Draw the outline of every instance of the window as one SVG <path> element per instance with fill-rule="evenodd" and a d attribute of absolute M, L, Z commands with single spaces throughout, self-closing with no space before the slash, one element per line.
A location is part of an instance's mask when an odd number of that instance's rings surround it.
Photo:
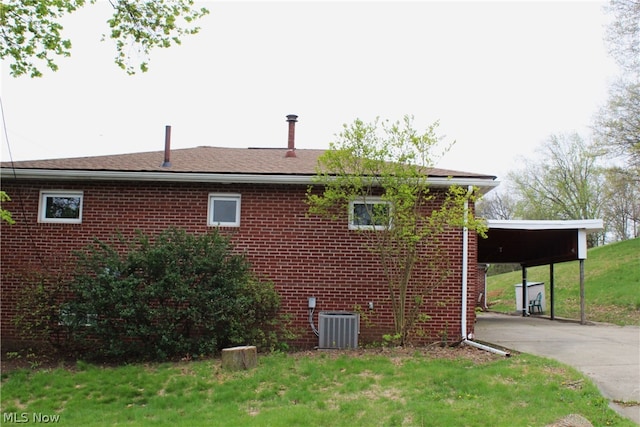
<path fill-rule="evenodd" d="M 64 326 L 73 326 L 77 325 L 82 326 L 93 327 L 97 325 L 97 321 L 98 317 L 97 314 L 93 314 L 79 315 L 77 313 L 73 312 L 67 307 L 63 307 L 60 311 L 60 319 L 58 324 Z"/>
<path fill-rule="evenodd" d="M 208 226 L 238 227 L 240 224 L 240 206 L 241 196 L 238 194 L 210 194 L 209 199 Z"/>
<path fill-rule="evenodd" d="M 40 197 L 38 222 L 67 223 L 82 223 L 82 217 L 83 191 L 59 191 L 40 191 Z"/>
<path fill-rule="evenodd" d="M 349 207 L 349 229 L 369 229 L 382 230 L 386 228 L 385 224 L 390 224 L 390 207 L 389 203 L 376 198 L 370 199 L 350 202 Z"/>

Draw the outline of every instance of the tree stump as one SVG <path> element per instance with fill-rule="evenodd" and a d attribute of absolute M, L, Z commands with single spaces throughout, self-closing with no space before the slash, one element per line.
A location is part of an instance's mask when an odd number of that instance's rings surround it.
<path fill-rule="evenodd" d="M 246 370 L 257 366 L 257 351 L 255 346 L 239 346 L 237 347 L 222 349 L 222 368 L 229 370 Z"/>
<path fill-rule="evenodd" d="M 569 415 L 559 420 L 552 424 L 547 425 L 546 427 L 593 427 L 592 423 L 581 415 L 579 414 L 569 414 Z"/>

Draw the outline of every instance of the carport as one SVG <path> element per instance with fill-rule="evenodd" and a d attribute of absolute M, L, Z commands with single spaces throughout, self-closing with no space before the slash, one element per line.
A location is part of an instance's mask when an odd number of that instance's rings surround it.
<path fill-rule="evenodd" d="M 587 234 L 603 230 L 603 220 L 570 220 L 566 221 L 534 220 L 488 220 L 487 239 L 478 238 L 478 262 L 486 264 L 515 263 L 522 266 L 522 316 L 528 316 L 527 275 L 527 267 L 550 265 L 549 277 L 550 295 L 550 319 L 555 319 L 554 306 L 554 264 L 579 260 L 580 312 L 580 320 L 582 324 L 586 323 L 584 281 L 584 262 L 587 257 Z"/>

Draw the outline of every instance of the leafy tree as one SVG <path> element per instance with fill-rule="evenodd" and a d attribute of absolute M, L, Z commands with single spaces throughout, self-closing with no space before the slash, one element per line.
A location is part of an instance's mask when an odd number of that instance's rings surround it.
<path fill-rule="evenodd" d="M 15 221 L 12 217 L 11 212 L 7 210 L 2 208 L 0 204 L 0 221 L 3 221 L 10 225 L 14 224 L 16 222 Z M 11 199 L 7 194 L 5 191 L 0 191 L 0 203 L 8 201 L 12 200 Z"/>
<path fill-rule="evenodd" d="M 607 150 L 609 156 L 623 159 L 632 174 L 628 175 L 636 184 L 640 183 L 640 80 L 632 81 L 620 80 L 611 87 L 608 101 L 600 110 L 595 119 L 594 130 L 600 146 Z"/>
<path fill-rule="evenodd" d="M 605 39 L 610 54 L 615 60 L 622 73 L 609 89 L 609 98 L 596 114 L 593 127 L 596 141 L 609 157 L 621 161 L 625 168 L 612 167 L 606 174 L 607 183 L 604 196 L 606 200 L 604 207 L 605 223 L 610 229 L 611 234 L 618 240 L 638 236 L 638 196 L 640 192 L 640 0 L 613 0 L 607 5 L 607 10 L 612 18 L 608 26 Z"/>
<path fill-rule="evenodd" d="M 523 219 L 555 219 L 562 220 L 602 218 L 603 196 L 603 170 L 598 163 L 598 152 L 593 145 L 587 145 L 577 133 L 565 135 L 553 135 L 537 150 L 540 156 L 539 160 L 523 159 L 524 169 L 507 174 L 513 184 L 515 196 L 518 200 L 516 212 L 516 217 Z M 598 236 L 590 235 L 592 245 Z"/>
<path fill-rule="evenodd" d="M 61 18 L 96 0 L 8 0 L 0 3 L 0 58 L 13 61 L 10 66 L 12 76 L 29 75 L 36 78 L 42 75 L 41 62 L 55 72 L 58 68 L 54 58 L 70 56 L 71 41 L 62 36 L 63 26 L 59 23 Z M 134 74 L 136 69 L 132 62 L 131 52 L 148 57 L 151 49 L 158 47 L 164 48 L 181 43 L 181 36 L 198 33 L 199 28 L 191 26 L 192 22 L 207 14 L 208 10 L 204 8 L 196 9 L 193 0 L 152 0 L 146 1 L 124 0 L 112 0 L 113 16 L 107 21 L 109 28 L 109 37 L 115 41 L 117 53 L 115 59 L 116 64 L 130 74 Z M 138 65 L 141 71 L 147 71 L 148 64 L 145 60 Z"/>
<path fill-rule="evenodd" d="M 513 219 L 515 216 L 517 202 L 509 192 L 502 192 L 494 191 L 480 200 L 479 200 L 476 207 L 476 214 L 481 217 L 488 219 L 506 220 Z"/>
<path fill-rule="evenodd" d="M 640 0 L 612 0 L 607 7 L 611 20 L 605 37 L 610 55 L 614 58 L 620 68 L 621 74 L 615 83 L 611 86 L 608 100 L 595 117 L 594 130 L 599 144 L 608 151 L 610 156 L 622 158 L 632 174 L 626 175 L 638 184 L 640 180 Z"/>
<path fill-rule="evenodd" d="M 394 316 L 395 334 L 400 344 L 406 344 L 416 324 L 427 316 L 422 311 L 425 297 L 449 275 L 445 251 L 439 251 L 440 243 L 439 238 L 451 227 L 467 226 L 471 230 L 484 231 L 484 224 L 474 217 L 467 215 L 466 202 L 475 201 L 475 193 L 453 185 L 441 201 L 436 192 L 430 192 L 428 174 L 441 146 L 441 138 L 436 136 L 437 121 L 421 133 L 413 128 L 413 117 L 405 116 L 403 122 L 375 121 L 369 124 L 357 119 L 350 125 L 346 125 L 327 151 L 320 158 L 314 187 L 309 188 L 307 198 L 310 213 L 334 219 L 348 219 L 353 224 L 362 224 L 353 231 L 362 234 L 366 247 L 377 257 L 386 280 Z M 355 201 L 359 202 L 357 210 L 350 204 Z M 434 207 L 436 198 L 441 207 Z"/>
<path fill-rule="evenodd" d="M 623 71 L 636 74 L 640 73 L 640 0 L 611 0 L 605 9 L 612 18 L 608 26 L 605 38 L 610 55 L 614 58 Z"/>
<path fill-rule="evenodd" d="M 277 315 L 280 299 L 272 284 L 260 282 L 251 274 L 249 265 L 243 256 L 233 254 L 228 240 L 216 232 L 193 236 L 180 229 L 168 229 L 153 239 L 141 233 L 123 253 L 120 247 L 125 241 L 109 244 L 99 240 L 78 254 L 78 269 L 69 285 L 74 297 L 63 305 L 61 320 L 68 328 L 73 342 L 82 346 L 94 356 L 121 359 L 141 358 L 161 360 L 170 357 L 189 355 L 211 354 L 226 346 L 251 343 L 262 348 L 270 348 L 278 336 L 280 319 Z"/>
<path fill-rule="evenodd" d="M 609 231 L 613 234 L 615 240 L 623 240 L 640 237 L 640 186 L 636 185 L 632 179 L 629 179 L 629 171 L 618 168 L 612 168 L 606 171 L 606 183 L 604 196 L 606 200 L 603 209 Z"/>

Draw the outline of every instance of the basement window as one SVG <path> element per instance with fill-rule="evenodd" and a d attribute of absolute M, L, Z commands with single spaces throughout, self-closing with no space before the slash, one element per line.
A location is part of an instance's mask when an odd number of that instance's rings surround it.
<path fill-rule="evenodd" d="M 208 226 L 233 227 L 240 227 L 240 210 L 241 198 L 240 194 L 218 193 L 213 193 L 209 195 Z"/>
<path fill-rule="evenodd" d="M 60 319 L 58 323 L 59 325 L 72 327 L 73 326 L 78 326 L 95 327 L 97 324 L 97 314 L 78 315 L 77 313 L 71 311 L 67 308 L 63 308 L 60 312 Z"/>
<path fill-rule="evenodd" d="M 357 200 L 349 203 L 349 229 L 356 230 L 385 230 L 390 224 L 390 204 L 378 198 L 371 198 L 366 200 Z"/>
<path fill-rule="evenodd" d="M 41 191 L 40 196 L 38 222 L 61 223 L 82 223 L 83 191 L 55 190 L 53 191 Z"/>

